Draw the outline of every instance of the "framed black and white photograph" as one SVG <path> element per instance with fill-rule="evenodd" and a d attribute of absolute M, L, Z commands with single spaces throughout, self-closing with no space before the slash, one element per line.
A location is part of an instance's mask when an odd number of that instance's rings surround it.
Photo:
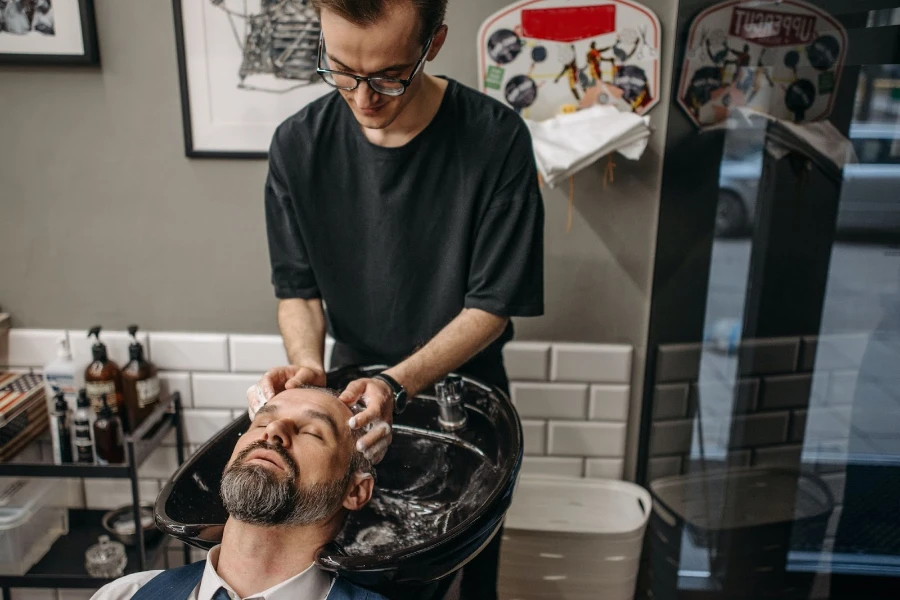
<path fill-rule="evenodd" d="M 319 20 L 308 0 L 173 0 L 178 53 L 186 156 L 192 157 L 241 158 L 265 158 L 277 125 L 312 101 L 333 90 L 316 73 L 320 32 Z"/>
<path fill-rule="evenodd" d="M 95 65 L 100 63 L 92 0 L 0 0 L 0 64 L 78 64 Z"/>

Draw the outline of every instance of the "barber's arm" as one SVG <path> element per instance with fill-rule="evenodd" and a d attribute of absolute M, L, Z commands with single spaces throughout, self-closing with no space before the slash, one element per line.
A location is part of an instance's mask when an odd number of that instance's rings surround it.
<path fill-rule="evenodd" d="M 496 192 L 480 219 L 474 240 L 467 291 L 462 312 L 434 336 L 430 342 L 399 364 L 385 371 L 412 395 L 464 364 L 501 335 L 511 316 L 535 316 L 543 313 L 543 234 L 544 214 L 530 136 L 525 125 L 521 124 L 499 171 Z M 360 449 L 378 463 L 390 444 L 393 407 L 393 395 L 388 384 L 379 380 L 363 379 L 350 384 L 341 397 L 349 405 L 365 395 L 368 409 L 351 419 L 351 427 L 357 428 L 372 423 L 372 429 L 359 441 Z"/>
<path fill-rule="evenodd" d="M 502 334 L 509 320 L 477 308 L 466 308 L 423 347 L 402 362 L 383 372 L 405 387 L 408 395 L 412 396 L 467 362 Z M 367 410 L 351 418 L 351 427 L 360 428 L 372 423 L 374 428 L 358 441 L 358 446 L 371 461 L 378 463 L 383 457 L 392 439 L 391 430 L 393 411 L 393 394 L 389 386 L 381 380 L 367 378 L 352 381 L 342 393 L 341 400 L 351 405 L 361 397 L 366 398 Z"/>

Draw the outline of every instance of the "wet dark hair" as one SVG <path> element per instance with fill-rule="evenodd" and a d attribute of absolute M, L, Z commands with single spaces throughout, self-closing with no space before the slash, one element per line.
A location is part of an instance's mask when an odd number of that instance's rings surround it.
<path fill-rule="evenodd" d="M 357 26 L 367 26 L 378 22 L 384 15 L 389 5 L 403 1 L 411 2 L 418 14 L 421 27 L 420 36 L 420 41 L 423 45 L 444 22 L 448 0 L 311 0 L 311 4 L 319 14 L 325 8 Z"/>

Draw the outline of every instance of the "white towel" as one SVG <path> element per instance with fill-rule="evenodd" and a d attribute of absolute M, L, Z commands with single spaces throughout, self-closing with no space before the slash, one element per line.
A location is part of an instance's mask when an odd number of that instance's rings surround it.
<path fill-rule="evenodd" d="M 637 160 L 646 148 L 650 132 L 649 119 L 630 112 L 621 112 L 614 107 L 599 105 L 568 114 L 563 114 L 553 118 L 538 122 L 525 119 L 531 133 L 537 166 L 545 182 L 552 187 L 606 155 L 616 151 L 631 160 Z"/>

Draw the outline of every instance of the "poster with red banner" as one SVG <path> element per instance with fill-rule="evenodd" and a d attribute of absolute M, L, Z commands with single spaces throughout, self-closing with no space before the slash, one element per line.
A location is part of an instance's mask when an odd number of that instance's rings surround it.
<path fill-rule="evenodd" d="M 777 4 L 743 0 L 730 0 L 704 10 L 693 21 L 689 34 L 677 99 L 694 123 L 701 128 L 713 127 L 725 122 L 731 110 L 742 107 L 777 118 L 799 123 L 824 119 L 830 114 L 847 47 L 846 33 L 838 21 L 822 10 L 801 0 L 783 0 Z"/>
<path fill-rule="evenodd" d="M 478 36 L 479 81 L 483 92 L 504 102 L 529 119 L 540 120 L 597 104 L 613 105 L 622 110 L 644 114 L 658 102 L 660 74 L 659 59 L 661 29 L 657 15 L 639 3 L 626 0 L 524 0 L 513 4 L 494 14 L 482 24 Z"/>

